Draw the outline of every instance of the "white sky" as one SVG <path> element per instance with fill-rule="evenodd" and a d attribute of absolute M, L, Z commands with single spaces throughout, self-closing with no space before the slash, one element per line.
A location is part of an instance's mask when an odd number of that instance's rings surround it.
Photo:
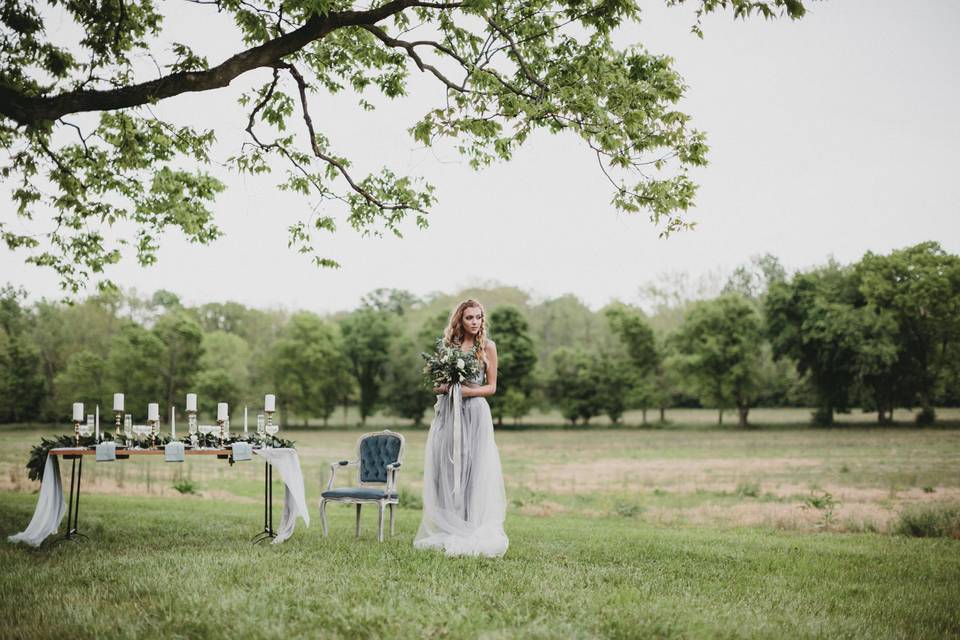
<path fill-rule="evenodd" d="M 286 248 L 287 225 L 309 214 L 309 202 L 274 189 L 279 177 L 263 179 L 224 174 L 230 188 L 216 201 L 217 220 L 227 235 L 211 247 L 191 245 L 172 232 L 164 238 L 157 266 L 142 270 L 130 260 L 109 274 L 119 285 L 149 292 L 162 287 L 180 293 L 189 304 L 229 300 L 260 307 L 305 308 L 323 312 L 352 308 L 366 292 L 379 287 L 403 288 L 422 295 L 489 281 L 518 286 L 545 297 L 573 293 L 595 308 L 615 298 L 636 301 L 639 286 L 672 271 L 695 275 L 733 267 L 760 253 L 774 253 L 791 269 L 821 263 L 832 255 L 842 262 L 935 238 L 950 252 L 960 253 L 960 181 L 957 176 L 960 141 L 960 39 L 960 2 L 945 0 L 834 0 L 812 4 L 804 21 L 734 21 L 728 16 L 710 16 L 703 41 L 690 34 L 691 13 L 649 0 L 643 23 L 622 34 L 624 43 L 639 42 L 654 52 L 671 54 L 690 89 L 681 106 L 708 135 L 710 166 L 694 175 L 702 186 L 690 218 L 699 221 L 698 229 L 663 240 L 644 216 L 624 216 L 609 206 L 611 191 L 588 149 L 572 136 L 536 136 L 512 161 L 475 173 L 450 150 L 420 150 L 405 130 L 442 97 L 440 88 L 414 72 L 413 95 L 401 102 L 387 103 L 372 115 L 359 112 L 350 98 L 316 98 L 311 105 L 316 126 L 330 137 L 336 151 L 368 170 L 386 163 L 397 171 L 424 176 L 439 188 L 429 230 L 420 232 L 411 224 L 405 238 L 363 239 L 347 227 L 317 243 L 343 264 L 342 270 L 320 270 Z M 220 160 L 236 151 L 246 121 L 235 101 L 245 87 L 268 76 L 260 71 L 219 92 L 179 97 L 160 106 L 171 119 L 218 128 Z M 191 43 L 215 65 L 231 52 L 233 29 L 228 23 L 212 27 L 197 20 L 197 7 L 189 6 L 176 18 L 177 40 Z M 59 297 L 55 276 L 0 251 L 0 280 L 26 286 L 33 296 Z M 3 220 L 13 220 L 9 202 L 3 205 Z"/>

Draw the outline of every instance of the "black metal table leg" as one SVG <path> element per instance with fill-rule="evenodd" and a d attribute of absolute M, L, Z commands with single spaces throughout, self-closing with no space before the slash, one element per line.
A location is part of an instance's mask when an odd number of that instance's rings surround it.
<path fill-rule="evenodd" d="M 64 459 L 69 459 L 72 461 L 71 472 L 71 478 L 68 502 L 67 527 L 66 533 L 62 537 L 57 539 L 55 543 L 64 541 L 83 542 L 89 538 L 78 531 L 79 503 L 82 479 L 82 468 L 83 456 L 64 456 Z"/>
<path fill-rule="evenodd" d="M 265 462 L 265 483 L 264 494 L 265 498 L 264 511 L 264 529 L 253 538 L 253 545 L 265 540 L 275 538 L 277 534 L 273 527 L 272 504 L 273 504 L 272 489 L 272 466 L 269 462 Z"/>

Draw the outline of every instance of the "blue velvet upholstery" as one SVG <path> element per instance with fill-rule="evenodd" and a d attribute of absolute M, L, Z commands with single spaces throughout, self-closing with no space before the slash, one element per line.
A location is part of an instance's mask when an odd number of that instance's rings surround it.
<path fill-rule="evenodd" d="M 386 466 L 397 461 L 401 446 L 401 439 L 393 435 L 378 435 L 364 438 L 360 445 L 360 482 L 387 482 L 387 471 Z"/>
<path fill-rule="evenodd" d="M 349 487 L 345 488 L 338 488 L 322 492 L 322 498 L 336 499 L 343 498 L 368 499 L 378 499 L 386 497 L 383 489 L 368 487 Z M 397 499 L 397 494 L 393 493 L 388 497 L 392 499 Z"/>

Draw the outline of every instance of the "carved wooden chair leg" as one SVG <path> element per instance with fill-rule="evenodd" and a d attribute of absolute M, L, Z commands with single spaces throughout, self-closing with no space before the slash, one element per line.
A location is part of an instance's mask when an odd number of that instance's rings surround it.
<path fill-rule="evenodd" d="M 383 541 L 383 535 L 384 513 L 384 504 L 381 500 L 378 504 L 378 541 L 382 543 Z"/>
<path fill-rule="evenodd" d="M 392 537 L 395 533 L 395 527 L 394 508 L 395 506 L 392 502 L 389 506 L 389 514 L 390 534 Z"/>
<path fill-rule="evenodd" d="M 326 538 L 328 534 L 328 525 L 326 513 L 326 506 L 327 502 L 326 499 L 322 499 L 320 506 L 320 512 L 323 535 Z"/>
<path fill-rule="evenodd" d="M 356 517 L 355 536 L 358 540 L 360 536 L 360 528 L 361 508 L 362 504 L 358 502 L 356 505 Z"/>

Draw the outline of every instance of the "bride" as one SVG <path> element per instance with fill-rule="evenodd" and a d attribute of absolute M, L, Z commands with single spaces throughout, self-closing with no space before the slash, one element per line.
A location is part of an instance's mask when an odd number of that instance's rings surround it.
<path fill-rule="evenodd" d="M 435 389 L 438 397 L 426 447 L 423 496 L 423 517 L 413 545 L 419 549 L 443 549 L 449 556 L 464 555 L 502 556 L 507 551 L 508 541 L 503 528 L 505 513 L 505 493 L 498 450 L 494 441 L 492 416 L 485 397 L 495 394 L 497 378 L 497 354 L 494 342 L 486 338 L 484 311 L 479 302 L 469 299 L 457 305 L 451 316 L 443 337 L 445 344 L 457 347 L 465 353 L 473 353 L 481 364 L 481 372 L 478 378 L 450 388 L 444 385 Z M 460 449 L 459 464 L 455 464 L 455 410 L 460 412 Z"/>

